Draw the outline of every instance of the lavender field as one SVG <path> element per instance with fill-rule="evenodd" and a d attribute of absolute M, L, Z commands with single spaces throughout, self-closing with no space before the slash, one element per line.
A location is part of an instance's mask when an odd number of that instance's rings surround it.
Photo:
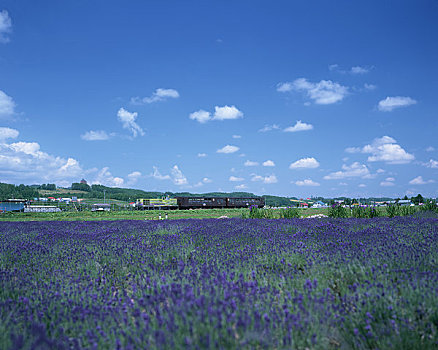
<path fill-rule="evenodd" d="M 366 219 L 218 219 L 159 221 L 42 222 L 0 222 L 0 349 L 68 349 L 72 348 L 119 349 L 203 349 L 207 348 L 342 349 L 438 349 L 438 218 L 399 217 Z"/>

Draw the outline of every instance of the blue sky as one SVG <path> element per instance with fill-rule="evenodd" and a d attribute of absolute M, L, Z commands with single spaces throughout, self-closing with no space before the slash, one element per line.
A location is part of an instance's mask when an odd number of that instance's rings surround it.
<path fill-rule="evenodd" d="M 163 191 L 248 191 L 253 193 L 303 197 L 316 196 L 400 196 L 421 194 L 434 197 L 438 196 L 438 40 L 438 1 L 183 1 L 5 1 L 0 3 L 0 181 L 17 184 L 50 183 L 67 186 L 84 178 L 90 183 Z"/>

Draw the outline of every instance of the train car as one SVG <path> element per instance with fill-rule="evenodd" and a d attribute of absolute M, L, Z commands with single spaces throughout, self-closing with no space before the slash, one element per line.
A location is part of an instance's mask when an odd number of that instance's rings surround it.
<path fill-rule="evenodd" d="M 248 208 L 251 206 L 256 206 L 260 208 L 264 207 L 265 203 L 265 199 L 262 197 L 252 197 L 250 198 L 227 198 L 227 208 Z"/>
<path fill-rule="evenodd" d="M 226 198 L 206 197 L 177 197 L 177 203 L 179 209 L 203 209 L 226 208 L 227 205 Z"/>
<path fill-rule="evenodd" d="M 173 198 L 167 198 L 163 199 L 138 199 L 136 202 L 135 207 L 140 210 L 173 210 L 178 209 L 178 206 L 177 199 Z"/>

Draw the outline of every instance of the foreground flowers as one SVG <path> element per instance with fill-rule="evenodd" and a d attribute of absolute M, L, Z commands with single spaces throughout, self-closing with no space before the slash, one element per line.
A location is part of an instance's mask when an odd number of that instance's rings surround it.
<path fill-rule="evenodd" d="M 0 223 L 0 311 L 1 321 L 0 348 L 170 348 L 317 348 L 432 348 L 437 346 L 438 308 L 438 220 L 416 218 L 375 219 L 270 220 L 234 219 L 212 220 L 78 222 Z"/>

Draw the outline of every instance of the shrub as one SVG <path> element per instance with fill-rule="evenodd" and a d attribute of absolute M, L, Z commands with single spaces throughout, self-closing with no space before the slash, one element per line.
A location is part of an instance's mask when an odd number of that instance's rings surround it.
<path fill-rule="evenodd" d="M 298 218 L 300 217 L 300 213 L 298 209 L 296 208 L 286 208 L 288 209 L 283 209 L 279 211 L 279 217 L 282 218 L 290 219 L 293 218 Z"/>
<path fill-rule="evenodd" d="M 333 205 L 328 211 L 328 216 L 332 218 L 345 218 L 349 217 L 349 215 L 348 210 L 340 205 Z"/>
<path fill-rule="evenodd" d="M 379 216 L 378 212 L 375 207 L 364 207 L 358 206 L 360 207 L 354 207 L 352 210 L 352 216 L 356 218 L 371 218 Z"/>

